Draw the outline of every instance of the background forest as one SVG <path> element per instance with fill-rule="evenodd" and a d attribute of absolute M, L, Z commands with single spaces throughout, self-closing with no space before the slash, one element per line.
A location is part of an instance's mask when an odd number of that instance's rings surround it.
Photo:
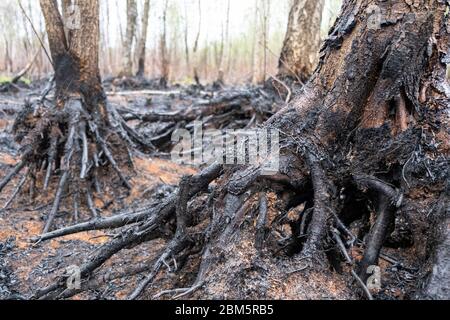
<path fill-rule="evenodd" d="M 258 83 L 269 77 L 269 74 L 276 74 L 279 56 L 285 35 L 289 11 L 293 0 L 150 0 L 146 44 L 146 61 L 145 76 L 149 78 L 159 78 L 164 71 L 163 60 L 168 67 L 169 83 L 193 84 L 192 68 L 196 63 L 201 83 L 209 83 L 217 79 L 219 71 L 223 70 L 224 80 L 230 84 L 249 82 Z M 0 21 L 4 27 L 0 32 L 0 76 L 6 79 L 21 70 L 37 55 L 36 60 L 29 72 L 27 78 L 32 80 L 47 76 L 52 70 L 44 52 L 41 48 L 40 41 L 47 46 L 44 21 L 37 0 L 20 0 L 26 16 L 21 9 L 17 0 L 5 0 L 0 2 Z M 100 68 L 104 77 L 119 75 L 122 70 L 123 57 L 127 46 L 127 0 L 102 0 L 100 11 L 101 42 L 100 47 Z M 133 65 L 133 73 L 137 73 L 140 41 L 143 33 L 143 18 L 146 0 L 136 0 L 137 13 L 131 46 Z M 326 1 L 320 30 L 323 40 L 340 9 L 341 0 Z M 27 20 L 28 18 L 32 21 L 35 31 Z"/>

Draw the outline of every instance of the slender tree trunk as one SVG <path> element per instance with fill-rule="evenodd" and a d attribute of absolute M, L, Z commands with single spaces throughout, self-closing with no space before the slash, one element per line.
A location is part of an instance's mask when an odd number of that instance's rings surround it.
<path fill-rule="evenodd" d="M 160 52 L 161 76 L 160 83 L 163 88 L 167 87 L 169 79 L 170 65 L 167 46 L 167 13 L 169 0 L 165 0 L 164 5 L 162 19 L 162 27 L 163 29 L 160 38 Z"/>
<path fill-rule="evenodd" d="M 200 85 L 200 80 L 199 73 L 198 69 L 200 64 L 200 59 L 198 51 L 200 35 L 201 34 L 202 20 L 202 15 L 201 0 L 198 0 L 198 13 L 199 17 L 198 22 L 198 27 L 196 37 L 194 42 L 193 51 L 194 60 L 193 73 L 194 79 L 197 85 Z"/>
<path fill-rule="evenodd" d="M 120 38 L 122 44 L 126 43 L 125 42 L 125 37 L 122 24 L 121 21 L 120 11 L 119 0 L 115 0 L 115 4 L 117 16 L 117 21 Z"/>
<path fill-rule="evenodd" d="M 146 46 L 148 26 L 149 22 L 150 4 L 150 0 L 145 0 L 142 18 L 141 27 L 142 28 L 141 32 L 141 36 L 139 40 L 137 53 L 138 51 L 138 67 L 137 76 L 139 77 L 143 77 L 145 73 L 145 64 Z"/>
<path fill-rule="evenodd" d="M 271 1 L 269 0 L 264 0 L 263 3 L 264 10 L 263 25 L 264 30 L 263 37 L 264 48 L 263 53 L 263 71 L 262 82 L 265 82 L 267 76 L 267 72 L 268 56 L 267 58 L 268 48 L 269 31 L 270 9 Z"/>
<path fill-rule="evenodd" d="M 259 55 L 259 74 L 257 79 L 257 83 L 263 84 L 266 80 L 267 72 L 267 61 L 268 43 L 269 31 L 270 9 L 270 0 L 262 0 L 259 8 L 260 14 L 260 26 L 261 32 L 260 30 Z"/>
<path fill-rule="evenodd" d="M 251 83 L 256 83 L 257 81 L 257 74 L 258 70 L 257 65 L 257 59 L 256 55 L 257 51 L 257 39 L 258 29 L 257 25 L 258 19 L 258 0 L 255 0 L 254 7 L 253 29 L 252 39 L 251 52 Z M 228 59 L 231 59 L 231 56 L 229 56 Z"/>
<path fill-rule="evenodd" d="M 322 14 L 324 6 L 324 0 L 294 0 L 293 5 L 290 11 L 286 35 L 279 61 L 279 77 L 290 77 L 294 79 L 298 79 L 304 82 L 312 75 L 317 65 L 319 57 L 320 41 L 320 33 L 322 18 Z"/>
<path fill-rule="evenodd" d="M 188 11 L 187 0 L 184 0 L 184 46 L 185 56 L 186 70 L 186 74 L 190 74 L 191 67 L 190 62 L 190 55 L 189 50 L 190 52 L 188 39 L 189 33 L 189 26 Z"/>
<path fill-rule="evenodd" d="M 224 84 L 224 80 L 223 78 L 224 74 L 222 68 L 223 61 L 224 55 L 224 26 L 222 22 L 222 24 L 221 39 L 219 43 L 215 42 L 213 46 L 214 50 L 214 59 L 216 67 L 217 73 L 217 77 L 215 81 L 216 85 L 220 86 Z"/>
<path fill-rule="evenodd" d="M 10 52 L 10 47 L 9 42 L 6 36 L 4 36 L 5 50 L 5 69 L 7 72 L 8 73 L 12 73 L 13 69 L 13 63 Z"/>
<path fill-rule="evenodd" d="M 123 59 L 122 64 L 122 70 L 119 76 L 124 76 L 128 77 L 133 75 L 133 58 L 132 52 L 133 46 L 133 42 L 136 36 L 137 12 L 137 7 L 136 0 L 127 0 L 127 26 L 124 47 Z"/>
<path fill-rule="evenodd" d="M 107 65 L 108 73 L 111 75 L 113 72 L 112 65 L 113 67 L 113 60 L 112 47 L 110 43 L 109 42 L 109 38 L 111 30 L 110 25 L 110 1 L 104 3 L 105 13 L 105 18 L 106 22 L 105 29 L 105 42 L 107 58 Z"/>
<path fill-rule="evenodd" d="M 225 43 L 227 47 L 227 51 L 226 56 L 228 57 L 227 62 L 226 70 L 221 70 L 224 72 L 218 72 L 222 74 L 222 78 L 225 74 L 225 73 L 229 74 L 230 72 L 231 58 L 231 52 L 232 44 L 230 40 L 230 18 L 231 4 L 231 0 L 228 0 L 227 3 L 226 15 L 225 30 Z"/>
<path fill-rule="evenodd" d="M 30 30 L 29 23 L 25 15 L 23 14 L 22 13 L 22 18 L 24 29 L 24 30 L 26 33 L 26 34 L 23 41 L 24 41 L 24 46 L 26 54 L 27 59 L 29 59 L 30 55 L 29 54 L 33 47 L 32 42 L 32 30 Z M 30 38 L 31 36 L 31 40 Z"/>

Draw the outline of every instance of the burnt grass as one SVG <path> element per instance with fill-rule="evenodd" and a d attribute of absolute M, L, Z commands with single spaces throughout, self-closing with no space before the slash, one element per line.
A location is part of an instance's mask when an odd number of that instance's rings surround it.
<path fill-rule="evenodd" d="M 196 168 L 180 166 L 169 160 L 171 132 L 190 121 L 166 120 L 153 122 L 145 119 L 156 114 L 182 114 L 190 119 L 196 116 L 184 112 L 191 106 L 205 106 L 216 100 L 215 108 L 207 115 L 217 128 L 245 128 L 250 121 L 260 124 L 277 111 L 286 96 L 279 97 L 277 89 L 247 86 L 222 88 L 221 85 L 161 88 L 157 80 L 115 79 L 106 79 L 104 85 L 109 95 L 109 102 L 117 106 L 121 113 L 137 131 L 158 146 L 159 152 L 148 156 L 142 154 L 136 155 L 134 172 L 130 173 L 133 189 L 126 193 L 117 188 L 110 188 L 111 195 L 94 199 L 96 206 L 101 209 L 101 217 L 107 217 L 125 209 L 130 210 L 159 203 L 162 199 L 174 193 L 182 176 L 196 173 Z M 71 265 L 78 265 L 97 251 L 99 247 L 115 236 L 121 230 L 87 232 L 35 244 L 31 239 L 39 236 L 45 223 L 45 219 L 52 202 L 54 189 L 33 199 L 24 190 L 9 207 L 0 211 L 0 299 L 26 299 L 49 284 Z M 134 290 L 167 243 L 166 239 L 158 239 L 118 253 L 102 266 L 99 272 L 107 281 L 75 297 L 75 299 L 123 299 Z M 301 284 L 302 276 L 289 280 L 279 288 L 284 292 L 268 294 L 262 293 L 268 285 L 260 275 L 270 271 L 257 268 L 248 272 L 253 276 L 245 279 L 236 274 L 236 285 L 243 281 L 251 283 L 252 292 L 241 292 L 241 298 L 255 297 L 295 299 L 310 297 L 324 299 L 359 299 L 363 297 L 345 267 L 330 269 L 326 276 L 328 283 L 324 286 L 320 277 L 311 277 L 308 284 Z M 424 250 L 408 243 L 408 235 L 400 238 L 407 243 L 400 244 L 394 239 L 395 245 L 386 244 L 382 252 L 385 258 L 380 260 L 382 275 L 382 289 L 374 296 L 378 299 L 408 299 L 413 297 L 418 289 L 417 284 L 423 277 L 420 262 L 416 257 L 416 250 Z M 19 159 L 19 151 L 11 134 L 11 127 L 15 117 L 27 100 L 38 99 L 45 84 L 45 81 L 27 86 L 3 88 L 0 94 L 0 176 L 4 176 Z M 200 254 L 193 254 L 185 263 L 184 278 L 168 271 L 162 271 L 143 297 L 149 299 L 162 290 L 173 289 L 174 283 L 179 287 L 188 287 L 195 279 Z M 55 220 L 55 229 L 73 224 L 71 204 L 64 201 Z M 15 179 L 0 195 L 0 208 L 9 199 L 19 178 Z M 136 274 L 110 280 L 119 271 L 126 272 L 131 266 L 142 269 Z M 199 292 L 188 298 L 218 298 L 235 297 L 233 293 L 223 292 L 214 296 L 205 296 Z M 278 259 L 283 263 L 295 256 L 295 252 L 280 251 Z M 357 200 L 346 209 L 350 213 L 365 210 L 363 200 L 358 208 Z M 90 219 L 89 209 L 82 209 L 78 218 L 82 221 Z M 358 199 L 363 196 L 356 190 L 349 189 L 346 196 Z M 363 253 L 356 246 L 351 254 L 357 260 Z M 431 208 L 421 207 L 406 210 L 426 211 Z M 161 91 L 146 94 L 145 90 Z M 403 225 L 412 224 L 417 222 L 405 221 Z M 425 197 L 423 193 L 416 197 Z M 230 290 L 230 285 L 223 290 Z"/>

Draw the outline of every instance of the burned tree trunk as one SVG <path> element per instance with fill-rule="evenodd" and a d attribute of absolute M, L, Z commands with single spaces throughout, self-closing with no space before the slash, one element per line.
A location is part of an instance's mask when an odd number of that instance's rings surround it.
<path fill-rule="evenodd" d="M 92 214 L 97 215 L 92 203 L 94 191 L 101 192 L 101 183 L 110 184 L 114 179 L 108 179 L 106 174 L 110 170 L 116 173 L 121 185 L 127 188 L 132 188 L 122 169 L 127 167 L 129 154 L 128 145 L 137 143 L 138 138 L 108 103 L 102 87 L 98 64 L 99 18 L 99 5 L 97 0 L 89 1 L 76 1 L 80 15 L 79 25 L 72 25 L 70 31 L 70 43 L 67 39 L 61 14 L 58 10 L 56 0 L 40 0 L 41 8 L 45 19 L 54 70 L 55 94 L 55 105 L 49 105 L 42 99 L 33 105 L 29 105 L 17 116 L 13 129 L 17 142 L 21 144 L 22 158 L 13 171 L 0 181 L 0 191 L 27 166 L 27 172 L 22 176 L 27 180 L 31 193 L 36 194 L 34 189 L 38 186 L 47 191 L 52 185 L 56 185 L 55 198 L 52 208 L 48 214 L 44 232 L 49 231 L 58 212 L 64 197 L 72 195 L 77 209 L 79 199 L 83 199 L 82 203 L 87 204 Z M 42 183 L 36 184 L 35 178 L 42 178 Z M 60 180 L 56 183 L 52 183 L 54 177 Z M 27 185 L 21 182 L 21 187 Z M 133 139 L 127 135 L 133 135 Z"/>
<path fill-rule="evenodd" d="M 136 33 L 137 13 L 137 5 L 135 0 L 127 0 L 127 23 L 126 34 L 125 38 L 123 59 L 122 66 L 122 70 L 119 76 L 125 76 L 127 77 L 132 76 L 133 66 L 133 61 L 132 57 L 133 57 L 132 53 L 133 43 Z"/>
<path fill-rule="evenodd" d="M 367 298 L 372 299 L 374 293 L 366 285 L 367 273 L 379 264 L 378 259 L 387 240 L 400 246 L 402 241 L 393 239 L 397 229 L 402 228 L 401 216 L 416 222 L 410 228 L 413 260 L 421 268 L 429 257 L 427 243 L 437 242 L 433 234 L 424 240 L 424 230 L 432 230 L 437 226 L 444 229 L 446 221 L 442 211 L 447 199 L 448 175 L 446 159 L 449 153 L 448 111 L 450 106 L 450 88 L 445 79 L 445 62 L 449 52 L 450 26 L 447 18 L 448 2 L 432 0 L 416 1 L 388 1 L 378 2 L 345 0 L 340 15 L 322 49 L 318 68 L 299 96 L 266 123 L 266 128 L 278 131 L 282 138 L 279 160 L 280 167 L 276 175 L 263 175 L 263 164 L 252 163 L 244 167 L 230 169 L 215 163 L 194 177 L 183 179 L 178 194 L 142 216 L 137 212 L 133 217 L 140 217 L 133 228 L 124 230 L 123 235 L 106 245 L 80 269 L 85 282 L 96 276 L 94 271 L 119 250 L 159 237 L 158 228 L 167 223 L 176 224 L 176 230 L 147 276 L 129 298 L 139 298 L 148 285 L 159 280 L 157 276 L 164 266 L 171 268 L 168 257 L 191 258 L 197 269 L 197 279 L 182 284 L 191 288 L 160 292 L 153 297 L 171 294 L 181 297 L 199 291 L 202 297 L 233 298 L 262 298 L 287 296 L 279 286 L 287 281 L 298 282 L 297 297 L 310 297 L 300 290 L 307 283 L 298 279 L 303 272 L 308 280 L 322 277 L 329 272 L 322 267 L 332 264 L 337 268 L 344 263 Z M 80 292 L 65 289 L 62 279 L 37 295 L 44 298 L 68 298 Z M 436 259 L 440 269 L 448 260 L 447 241 L 439 246 L 433 245 L 439 252 Z M 446 286 L 440 280 L 446 273 L 438 272 L 431 280 L 432 286 Z M 185 270 L 174 263 L 177 272 L 184 273 L 178 278 L 193 279 L 187 276 L 193 269 Z M 192 247 L 201 247 L 201 258 L 193 258 Z M 359 261 L 354 249 L 363 251 L 363 258 Z M 259 281 L 262 289 L 254 291 L 254 280 Z M 360 222 L 369 228 L 353 227 L 353 222 Z M 328 254 L 335 251 L 339 254 L 331 262 Z M 74 231 L 90 229 L 79 225 Z M 113 225 L 120 228 L 126 224 L 118 222 Z M 445 291 L 434 288 L 426 293 Z M 434 209 L 430 211 L 429 203 L 435 203 Z M 215 187 L 207 186 L 216 179 Z M 113 221 L 104 221 L 110 227 Z"/>
<path fill-rule="evenodd" d="M 290 11 L 288 22 L 287 30 L 283 46 L 279 60 L 279 76 L 283 78 L 287 77 L 304 82 L 312 75 L 318 63 L 319 58 L 320 40 L 320 34 L 322 18 L 322 14 L 324 6 L 324 0 L 295 0 Z"/>
<path fill-rule="evenodd" d="M 145 0 L 142 19 L 141 28 L 142 28 L 141 32 L 141 36 L 137 47 L 138 59 L 138 70 L 136 75 L 139 77 L 143 77 L 145 73 L 145 65 L 146 45 L 147 35 L 149 19 L 150 9 L 150 0 Z"/>

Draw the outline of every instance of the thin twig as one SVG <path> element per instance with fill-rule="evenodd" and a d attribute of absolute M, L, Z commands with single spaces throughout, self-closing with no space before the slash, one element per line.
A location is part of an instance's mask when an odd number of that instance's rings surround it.
<path fill-rule="evenodd" d="M 340 250 L 344 256 L 347 261 L 352 267 L 351 273 L 357 282 L 361 287 L 369 300 L 373 300 L 373 297 L 366 285 L 357 274 L 354 270 L 353 267 L 354 263 L 352 259 L 349 255 L 341 238 L 338 231 L 335 229 L 332 230 L 333 236 Z"/>
<path fill-rule="evenodd" d="M 45 47 L 45 46 L 38 33 L 34 26 L 33 22 L 31 20 L 24 9 L 20 1 L 21 0 L 17 0 L 19 6 L 22 12 L 29 22 L 32 28 L 32 29 L 39 41 L 41 46 L 43 49 L 49 61 L 52 66 L 54 70 L 55 68 L 55 67 L 51 58 L 48 52 Z"/>
<path fill-rule="evenodd" d="M 288 85 L 277 77 L 276 76 L 269 73 L 268 74 L 268 75 L 283 86 L 288 92 L 288 93 L 287 97 L 285 101 L 286 104 L 290 102 L 292 94 L 292 92 Z"/>

